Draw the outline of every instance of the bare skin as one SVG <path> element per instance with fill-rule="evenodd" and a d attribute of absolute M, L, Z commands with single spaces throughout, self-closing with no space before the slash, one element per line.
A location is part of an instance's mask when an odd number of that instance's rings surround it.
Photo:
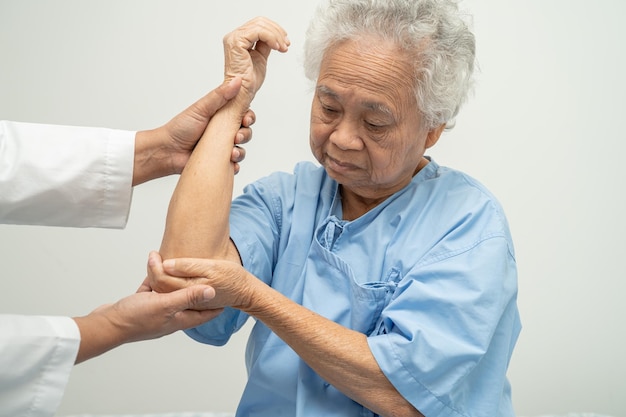
<path fill-rule="evenodd" d="M 225 79 L 241 83 L 241 89 L 236 97 L 225 106 L 213 117 L 185 167 L 170 202 L 160 254 L 165 258 L 187 256 L 238 260 L 238 252 L 229 239 L 228 216 L 231 202 L 235 168 L 231 162 L 232 138 L 237 132 L 254 96 L 264 81 L 268 57 L 272 50 L 286 52 L 289 42 L 283 29 L 268 19 L 256 18 L 224 37 L 225 53 Z M 198 215 L 198 213 L 212 213 L 208 216 Z"/>
<path fill-rule="evenodd" d="M 197 326 L 217 316 L 222 311 L 214 309 L 207 309 L 208 303 L 214 296 L 214 289 L 208 286 L 196 285 L 169 293 L 161 294 L 155 292 L 145 291 L 130 295 L 113 304 L 103 305 L 86 316 L 73 318 L 80 330 L 81 339 L 79 349 L 75 363 L 79 363 L 97 356 L 123 344 L 143 340 L 155 339 L 177 331 Z"/>
<path fill-rule="evenodd" d="M 222 87 L 211 91 L 161 127 L 149 130 L 137 131 L 135 139 L 135 153 L 132 185 L 134 186 L 153 179 L 174 174 L 180 174 L 187 163 L 196 144 L 202 135 L 213 115 L 232 98 L 230 94 L 236 94 L 238 89 L 226 89 Z M 247 108 L 240 121 L 240 129 L 231 137 L 230 144 L 231 154 L 230 158 L 234 165 L 235 172 L 239 171 L 239 164 L 245 157 L 245 149 L 238 146 L 246 143 L 251 139 L 252 133 L 250 126 L 255 122 L 255 114 Z"/>

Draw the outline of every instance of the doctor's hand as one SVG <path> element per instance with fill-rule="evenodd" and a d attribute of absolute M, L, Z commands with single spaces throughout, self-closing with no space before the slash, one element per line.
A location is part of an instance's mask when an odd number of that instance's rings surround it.
<path fill-rule="evenodd" d="M 268 58 L 272 50 L 286 52 L 290 44 L 287 34 L 283 28 L 269 19 L 262 17 L 258 17 L 253 19 L 226 35 L 223 40 L 225 59 L 225 79 L 229 80 L 236 77 L 242 77 L 242 93 L 246 93 L 246 99 L 251 101 L 265 79 Z"/>
<path fill-rule="evenodd" d="M 142 291 L 123 298 L 115 303 L 99 307 L 86 316 L 74 318 L 80 331 L 81 341 L 76 363 L 92 358 L 123 344 L 132 342 L 159 338 L 177 331 L 195 327 L 219 315 L 222 310 L 211 308 L 211 302 L 215 296 L 214 288 L 204 285 L 194 285 L 166 294 L 161 294 L 149 291 Z"/>
<path fill-rule="evenodd" d="M 150 252 L 148 267 L 148 276 L 139 291 L 145 291 L 149 289 L 160 292 L 169 292 L 195 285 L 208 285 L 215 290 L 216 296 L 207 303 L 213 308 L 221 308 L 229 306 L 235 308 L 245 310 L 252 307 L 255 296 L 264 287 L 268 288 L 264 283 L 244 269 L 239 263 L 226 260 L 183 258 L 162 261 L 161 256 L 156 252 Z"/>
<path fill-rule="evenodd" d="M 212 116 L 223 106 L 237 95 L 241 87 L 241 79 L 233 78 L 219 86 L 197 101 L 164 125 L 156 129 L 137 132 L 135 140 L 135 158 L 132 185 L 134 186 L 153 179 L 174 174 L 180 174 L 185 166 L 192 152 L 205 130 Z M 233 151 L 230 160 L 235 163 L 235 174 L 239 171 L 239 164 L 245 157 L 245 150 L 239 146 L 248 142 L 252 136 L 251 126 L 255 121 L 256 116 L 252 110 L 248 109 L 241 120 L 241 128 L 233 139 Z"/>

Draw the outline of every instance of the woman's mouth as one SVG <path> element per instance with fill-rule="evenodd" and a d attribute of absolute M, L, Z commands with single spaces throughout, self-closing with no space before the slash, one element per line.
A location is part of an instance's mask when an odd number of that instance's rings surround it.
<path fill-rule="evenodd" d="M 339 172 L 345 172 L 353 170 L 357 168 L 354 164 L 336 159 L 327 154 L 326 157 L 327 167 L 334 171 Z"/>

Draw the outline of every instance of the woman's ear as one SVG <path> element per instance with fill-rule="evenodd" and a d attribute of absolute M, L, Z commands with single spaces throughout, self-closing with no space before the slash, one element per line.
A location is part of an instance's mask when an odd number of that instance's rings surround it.
<path fill-rule="evenodd" d="M 442 133 L 445 128 L 446 124 L 445 123 L 441 125 L 434 128 L 428 132 L 426 140 L 425 147 L 427 149 L 435 145 L 439 139 Z"/>

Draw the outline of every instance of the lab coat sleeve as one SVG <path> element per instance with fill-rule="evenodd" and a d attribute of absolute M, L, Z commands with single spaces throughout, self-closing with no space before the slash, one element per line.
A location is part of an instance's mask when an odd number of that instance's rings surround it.
<path fill-rule="evenodd" d="M 127 222 L 132 194 L 132 182 L 135 132 L 98 128 L 64 126 L 0 121 L 0 223 L 80 227 L 124 228 Z"/>
<path fill-rule="evenodd" d="M 75 361 L 80 342 L 80 332 L 74 321 L 68 317 L 0 315 L 0 408 L 0 417 L 53 417 L 60 403 L 70 374 Z"/>

